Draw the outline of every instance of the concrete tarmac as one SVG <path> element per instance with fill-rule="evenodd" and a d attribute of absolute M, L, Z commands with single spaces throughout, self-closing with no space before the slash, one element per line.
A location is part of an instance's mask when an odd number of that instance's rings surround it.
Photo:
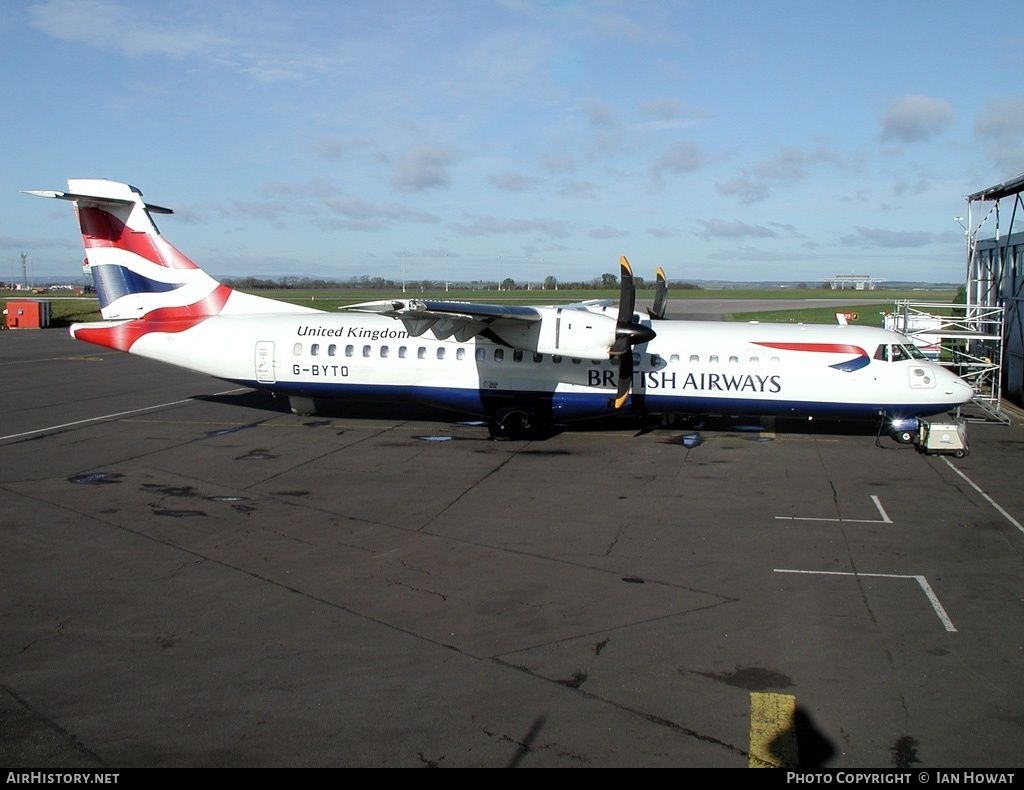
<path fill-rule="evenodd" d="M 629 419 L 563 431 L 544 441 L 491 442 L 484 427 L 425 410 L 353 405 L 328 416 L 298 417 L 267 395 L 72 340 L 61 329 L 0 334 L 0 766 L 111 769 L 139 766 L 670 766 L 852 768 L 1016 767 L 1024 764 L 1024 595 L 1024 489 L 1019 485 L 1024 427 L 971 424 L 969 457 L 928 456 L 876 436 L 872 425 L 719 421 L 666 430 Z M 795 723 L 771 718 L 790 704 Z"/>

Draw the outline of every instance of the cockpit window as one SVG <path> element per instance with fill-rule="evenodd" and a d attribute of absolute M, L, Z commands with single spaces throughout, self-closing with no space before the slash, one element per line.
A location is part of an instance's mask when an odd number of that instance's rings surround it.
<path fill-rule="evenodd" d="M 905 345 L 901 344 L 883 345 L 879 345 L 874 354 L 874 359 L 878 360 L 895 362 L 913 359 L 926 359 L 924 353 L 915 345 L 911 344 Z"/>
<path fill-rule="evenodd" d="M 891 361 L 901 361 L 908 360 L 912 358 L 910 353 L 905 346 L 897 344 L 893 344 L 891 351 Z"/>

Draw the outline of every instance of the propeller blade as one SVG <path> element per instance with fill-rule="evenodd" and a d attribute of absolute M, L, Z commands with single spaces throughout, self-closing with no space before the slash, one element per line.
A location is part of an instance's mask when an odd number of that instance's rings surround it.
<path fill-rule="evenodd" d="M 609 402 L 612 407 L 618 409 L 624 405 L 631 392 L 634 368 L 633 355 L 633 347 L 651 341 L 655 336 L 655 332 L 649 327 L 640 324 L 634 319 L 635 299 L 635 284 L 631 267 L 627 259 L 623 255 L 620 259 L 621 280 L 620 295 L 616 329 L 616 339 L 609 350 L 611 356 L 617 356 L 619 361 L 619 372 L 616 397 Z"/>
<path fill-rule="evenodd" d="M 622 331 L 626 327 L 632 325 L 635 305 L 635 285 L 631 267 L 625 256 L 620 256 L 620 296 L 618 308 L 616 340 L 610 350 L 611 355 L 620 355 L 626 353 L 630 348 L 629 335 Z"/>
<path fill-rule="evenodd" d="M 635 306 L 635 286 L 631 267 L 625 256 L 620 256 L 620 295 L 618 315 L 618 324 L 632 323 Z"/>
<path fill-rule="evenodd" d="M 616 409 L 620 409 L 625 403 L 632 389 L 633 367 L 633 353 L 630 351 L 619 356 L 619 373 L 617 391 L 616 397 L 609 403 Z"/>
<path fill-rule="evenodd" d="M 668 292 L 667 278 L 662 268 L 658 267 L 656 271 L 656 282 L 654 303 L 652 308 L 648 312 L 651 318 L 658 319 L 664 319 L 667 306 Z"/>

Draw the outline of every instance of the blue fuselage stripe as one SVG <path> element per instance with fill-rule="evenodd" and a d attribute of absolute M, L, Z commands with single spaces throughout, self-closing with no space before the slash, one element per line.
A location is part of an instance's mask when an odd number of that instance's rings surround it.
<path fill-rule="evenodd" d="M 575 393 L 510 390 L 497 391 L 474 389 L 392 385 L 363 385 L 304 382 L 300 383 L 278 382 L 274 384 L 259 383 L 254 380 L 236 380 L 240 384 L 258 389 L 270 389 L 280 394 L 327 399 L 424 403 L 464 413 L 485 416 L 492 415 L 503 406 L 514 406 L 525 409 L 549 411 L 555 419 L 583 419 L 611 414 L 617 411 L 608 404 L 613 395 L 602 393 Z M 641 403 L 645 409 L 654 412 L 677 412 L 687 414 L 756 415 L 794 415 L 859 419 L 874 419 L 884 415 L 894 418 L 943 413 L 956 408 L 959 404 L 937 404 L 924 407 L 920 404 L 867 403 L 861 404 L 834 402 L 740 398 L 712 398 L 696 396 L 674 396 L 648 393 L 633 395 L 634 405 Z"/>

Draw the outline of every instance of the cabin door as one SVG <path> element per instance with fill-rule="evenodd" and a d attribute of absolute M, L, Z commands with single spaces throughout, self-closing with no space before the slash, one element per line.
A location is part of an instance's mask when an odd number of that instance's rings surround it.
<path fill-rule="evenodd" d="M 276 382 L 274 359 L 274 341 L 257 341 L 255 351 L 255 373 L 257 382 L 267 384 L 271 384 Z"/>

